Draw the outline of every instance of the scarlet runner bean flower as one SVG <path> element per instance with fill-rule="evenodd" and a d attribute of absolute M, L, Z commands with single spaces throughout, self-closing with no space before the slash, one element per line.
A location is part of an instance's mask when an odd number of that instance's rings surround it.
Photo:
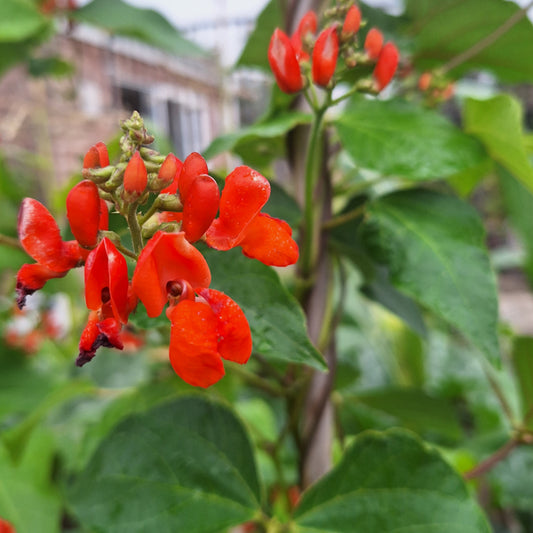
<path fill-rule="evenodd" d="M 93 146 L 89 149 L 84 158 L 83 164 L 83 168 L 90 168 L 105 167 L 109 165 L 109 157 L 106 145 L 102 142 L 98 142 Z"/>
<path fill-rule="evenodd" d="M 314 83 L 323 87 L 328 85 L 335 71 L 339 49 L 337 30 L 334 25 L 322 31 L 317 40 L 314 47 L 312 57 L 312 74 Z"/>
<path fill-rule="evenodd" d="M 17 275 L 16 291 L 17 295 L 17 304 L 20 309 L 24 307 L 27 296 L 42 288 L 49 279 L 64 277 L 70 269 L 83 265 L 82 253 L 77 241 L 63 241 L 56 222 L 48 210 L 39 202 L 31 198 L 25 198 L 22 202 L 18 217 L 18 233 L 20 242 L 25 251 L 35 260 L 36 264 L 24 264 L 20 269 Z"/>
<path fill-rule="evenodd" d="M 270 185 L 267 179 L 249 167 L 241 165 L 228 175 L 221 197 L 219 217 L 215 220 L 206 233 L 206 242 L 210 247 L 220 250 L 228 250 L 239 245 L 246 256 L 257 259 L 265 264 L 273 266 L 287 266 L 295 263 L 298 259 L 298 246 L 291 236 L 293 231 L 285 222 L 260 212 L 270 196 Z"/>
<path fill-rule="evenodd" d="M 389 83 L 395 74 L 399 60 L 399 51 L 393 43 L 386 43 L 382 49 L 374 71 L 373 75 L 377 83 L 378 91 L 384 89 Z"/>
<path fill-rule="evenodd" d="M 159 316 L 168 300 L 170 305 L 166 313 L 171 322 L 170 361 L 177 374 L 186 382 L 195 386 L 208 387 L 223 377 L 224 373 L 222 358 L 244 364 L 251 354 L 252 342 L 248 323 L 242 311 L 234 301 L 222 293 L 208 288 L 212 276 L 202 254 L 188 242 L 184 232 L 165 233 L 159 230 L 149 242 L 141 254 L 133 276 L 132 285 L 134 291 L 145 307 L 149 317 Z"/>
<path fill-rule="evenodd" d="M 98 347 L 103 346 L 114 347 L 120 349 L 124 348 L 119 335 L 123 324 L 127 323 L 129 314 L 135 306 L 136 300 L 133 293 L 129 293 L 129 284 L 126 260 L 120 253 L 109 239 L 104 238 L 94 250 L 89 254 L 85 266 L 85 298 L 88 309 L 92 311 L 81 338 L 78 358 L 76 362 L 78 366 L 82 366 L 93 358 Z"/>
<path fill-rule="evenodd" d="M 295 93 L 303 89 L 304 82 L 301 75 L 300 67 L 295 50 L 288 36 L 281 30 L 278 27 L 274 32 L 271 39 L 268 51 L 268 60 L 277 83 L 281 90 L 287 93 Z"/>

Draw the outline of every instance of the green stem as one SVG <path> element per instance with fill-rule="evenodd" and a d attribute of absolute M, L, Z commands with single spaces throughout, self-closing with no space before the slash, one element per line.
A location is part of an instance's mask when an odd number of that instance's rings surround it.
<path fill-rule="evenodd" d="M 332 218 L 326 221 L 322 225 L 323 229 L 332 229 L 352 220 L 359 218 L 364 212 L 366 208 L 366 204 L 364 204 L 348 212 L 338 216 Z"/>
<path fill-rule="evenodd" d="M 21 244 L 17 238 L 11 237 L 1 234 L 0 235 L 0 245 L 5 245 L 13 248 L 22 249 L 22 245 Z"/>
<path fill-rule="evenodd" d="M 231 366 L 233 371 L 233 372 L 240 376 L 241 378 L 249 384 L 266 392 L 274 396 L 281 397 L 285 397 L 286 393 L 283 388 L 274 384 L 247 370 L 243 367 L 237 364 Z"/>
<path fill-rule="evenodd" d="M 314 200 L 314 194 L 319 175 L 321 169 L 322 149 L 320 145 L 323 121 L 324 114 L 329 104 L 329 97 L 324 105 L 316 111 L 309 140 L 306 159 L 305 174 L 304 225 L 304 239 L 302 245 L 301 274 L 304 279 L 308 279 L 313 271 L 317 253 L 318 243 L 318 228 L 316 222 L 317 218 L 316 206 Z"/>
<path fill-rule="evenodd" d="M 139 225 L 142 226 L 150 217 L 156 213 L 159 207 L 159 206 L 156 198 L 146 213 L 143 214 L 139 219 Z"/>
<path fill-rule="evenodd" d="M 137 256 L 139 255 L 142 250 L 143 246 L 141 231 L 141 227 L 137 218 L 137 203 L 133 202 L 128 206 L 127 215 L 127 220 L 132 240 L 134 251 Z"/>

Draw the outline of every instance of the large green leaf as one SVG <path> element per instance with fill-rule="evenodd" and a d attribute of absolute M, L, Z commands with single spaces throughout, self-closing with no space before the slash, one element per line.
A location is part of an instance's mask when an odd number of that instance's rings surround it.
<path fill-rule="evenodd" d="M 408 190 L 382 197 L 370 205 L 367 219 L 363 227 L 368 245 L 375 258 L 389 266 L 392 284 L 444 319 L 460 331 L 475 345 L 494 362 L 499 359 L 497 331 L 498 312 L 496 284 L 484 243 L 485 234 L 480 218 L 474 209 L 457 198 L 425 190 Z"/>
<path fill-rule="evenodd" d="M 352 396 L 344 397 L 342 404 L 347 416 L 349 416 L 351 407 L 359 403 L 392 416 L 405 427 L 422 434 L 434 434 L 453 440 L 460 439 L 461 431 L 458 420 L 457 412 L 449 401 L 429 395 L 422 390 L 413 388 L 395 388 L 390 388 L 366 392 Z"/>
<path fill-rule="evenodd" d="M 294 513 L 298 533 L 367 533 L 371 532 L 434 533 L 490 533 L 489 525 L 466 488 L 461 478 L 438 454 L 412 435 L 402 431 L 395 430 L 384 433 L 370 432 L 361 434 L 345 453 L 340 463 L 326 476 L 304 493 L 302 500 Z"/>
<path fill-rule="evenodd" d="M 533 168 L 529 160 L 524 142 L 522 130 L 522 108 L 520 102 L 510 95 L 501 94 L 492 98 L 484 100 L 467 99 L 464 108 L 464 120 L 465 130 L 478 138 L 485 146 L 491 157 L 509 171 L 514 177 L 522 182 L 533 193 Z"/>
<path fill-rule="evenodd" d="M 501 26 L 520 9 L 515 3 L 501 0 L 408 0 L 406 14 L 412 20 L 408 31 L 414 37 L 414 64 L 421 69 L 425 69 L 438 67 L 479 42 Z M 458 76 L 472 69 L 488 69 L 505 81 L 522 82 L 533 80 L 533 64 L 529 59 L 533 54 L 533 27 L 527 16 L 523 19 L 487 47 L 453 70 L 452 74 Z"/>
<path fill-rule="evenodd" d="M 321 370 L 327 369 L 324 360 L 311 343 L 307 335 L 304 315 L 298 303 L 282 285 L 275 271 L 256 260 L 246 258 L 237 248 L 226 252 L 219 252 L 212 250 L 205 250 L 204 254 L 209 264 L 212 274 L 212 287 L 226 293 L 241 306 L 250 324 L 255 351 L 272 360 L 302 364 L 306 364 Z"/>
<path fill-rule="evenodd" d="M 130 37 L 142 41 L 178 56 L 205 56 L 207 52 L 192 42 L 184 38 L 176 28 L 164 17 L 159 13 L 151 9 L 139 9 L 120 0 L 95 0 L 79 9 L 72 12 L 71 16 L 78 21 L 100 27 L 114 34 Z"/>
<path fill-rule="evenodd" d="M 241 423 L 229 409 L 197 396 L 179 399 L 125 420 L 106 437 L 84 471 L 68 488 L 67 495 L 75 515 L 87 530 L 114 533 L 144 533 L 148 531 L 186 531 L 192 533 L 217 532 L 250 519 L 259 510 L 260 491 L 250 442 Z"/>
<path fill-rule="evenodd" d="M 0 43 L 11 42 L 18 42 L 23 41 L 33 36 L 41 31 L 49 23 L 47 18 L 44 14 L 40 12 L 36 3 L 29 0 L 3 0 L 0 3 Z"/>
<path fill-rule="evenodd" d="M 353 158 L 358 165 L 389 175 L 396 175 L 417 181 L 444 178 L 479 164 L 483 160 L 484 150 L 477 140 L 465 134 L 440 114 L 409 102 L 398 100 L 382 101 L 357 98 L 352 100 L 348 108 L 336 119 L 335 124 L 344 147 Z"/>
<path fill-rule="evenodd" d="M 257 19 L 256 25 L 248 40 L 240 57 L 237 62 L 236 66 L 261 68 L 265 70 L 269 70 L 267 52 L 270 40 L 275 28 L 284 26 L 283 19 L 282 0 L 270 0 Z"/>

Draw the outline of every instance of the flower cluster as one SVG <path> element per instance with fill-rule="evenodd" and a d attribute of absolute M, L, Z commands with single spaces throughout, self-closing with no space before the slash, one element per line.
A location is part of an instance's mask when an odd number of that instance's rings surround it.
<path fill-rule="evenodd" d="M 331 90 L 347 71 L 360 68 L 356 89 L 374 94 L 380 92 L 390 83 L 398 67 L 399 55 L 397 47 L 392 42 L 384 43 L 383 35 L 377 28 L 372 28 L 367 32 L 362 51 L 359 47 L 358 32 L 363 23 L 360 9 L 349 1 L 326 11 L 325 16 L 327 22 L 324 29 L 316 36 L 318 25 L 317 14 L 313 11 L 308 11 L 301 20 L 294 34 L 290 37 L 278 28 L 273 32 L 268 52 L 269 62 L 277 83 L 281 90 L 287 93 L 296 93 L 304 90 L 311 80 L 315 85 Z M 344 67 L 338 67 L 338 58 L 344 59 Z M 368 67 L 372 67 L 371 76 L 367 77 Z"/>
<path fill-rule="evenodd" d="M 164 156 L 145 146 L 154 140 L 146 131 L 141 117 L 136 112 L 123 125 L 120 163 L 110 166 L 106 145 L 99 143 L 89 149 L 83 161 L 83 179 L 72 188 L 67 197 L 67 216 L 74 240 L 64 241 L 56 222 L 44 205 L 31 198 L 24 199 L 19 213 L 18 228 L 20 243 L 36 263 L 23 265 L 17 275 L 17 303 L 22 309 L 28 295 L 43 287 L 49 279 L 65 276 L 70 269 L 84 266 L 85 300 L 90 315 L 81 336 L 77 364 L 81 366 L 90 361 L 101 346 L 123 349 L 125 326 L 140 301 L 144 306 L 149 317 L 158 317 L 165 309 L 171 327 L 169 355 L 172 366 L 181 379 L 195 386 L 208 387 L 224 376 L 223 359 L 245 364 L 252 353 L 252 341 L 248 322 L 241 308 L 225 293 L 209 288 L 211 275 L 207 262 L 194 243 L 202 240 L 217 251 L 240 247 L 245 255 L 272 266 L 287 266 L 298 261 L 298 248 L 287 223 L 261 212 L 270 195 L 270 185 L 267 179 L 249 167 L 240 166 L 228 175 L 221 194 L 216 182 L 208 173 L 207 164 L 200 154 L 192 153 L 182 162 L 172 154 Z M 123 215 L 128 224 L 133 250 L 127 248 L 116 233 L 109 231 L 109 213 Z M 131 279 L 128 274 L 128 259 L 136 262 Z"/>

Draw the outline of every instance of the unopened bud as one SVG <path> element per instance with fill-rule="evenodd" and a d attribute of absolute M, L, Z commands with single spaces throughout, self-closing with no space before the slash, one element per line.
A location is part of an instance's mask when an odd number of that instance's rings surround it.
<path fill-rule="evenodd" d="M 160 194 L 156 200 L 158 209 L 162 211 L 173 211 L 177 212 L 182 210 L 183 206 L 181 200 L 177 195 L 171 194 Z"/>
<path fill-rule="evenodd" d="M 94 167 L 96 168 L 82 168 L 82 178 L 90 180 L 96 184 L 101 184 L 108 180 L 111 176 L 113 172 L 115 167 L 111 166 L 107 166 L 103 168 Z"/>
<path fill-rule="evenodd" d="M 141 157 L 139 152 L 135 152 L 128 163 L 124 172 L 124 178 L 123 182 L 125 195 L 129 197 L 130 201 L 138 199 L 146 189 L 147 183 L 147 170 L 144 162 Z"/>

